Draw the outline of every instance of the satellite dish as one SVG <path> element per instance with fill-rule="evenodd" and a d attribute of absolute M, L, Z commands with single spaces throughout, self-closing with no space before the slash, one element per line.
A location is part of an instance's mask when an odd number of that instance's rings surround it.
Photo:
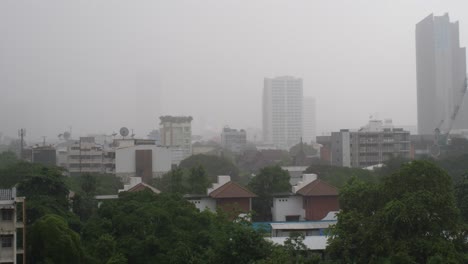
<path fill-rule="evenodd" d="M 64 132 L 63 134 L 63 138 L 68 141 L 70 139 L 71 133 L 67 131 L 68 132 Z"/>
<path fill-rule="evenodd" d="M 122 127 L 119 132 L 121 133 L 119 134 L 123 137 L 125 137 L 129 135 L 129 129 L 125 127 Z"/>

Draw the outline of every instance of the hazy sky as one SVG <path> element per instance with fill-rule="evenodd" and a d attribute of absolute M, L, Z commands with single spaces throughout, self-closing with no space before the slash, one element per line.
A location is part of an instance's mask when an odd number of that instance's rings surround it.
<path fill-rule="evenodd" d="M 365 124 L 371 114 L 380 118 L 392 118 L 397 125 L 416 125 L 416 93 L 414 28 L 416 23 L 431 13 L 439 16 L 448 11 L 452 20 L 460 20 L 461 45 L 466 46 L 468 31 L 468 1 L 430 0 L 312 0 L 298 1 L 248 0 L 137 1 L 97 0 L 83 1 L 44 0 L 36 1 L 1 0 L 0 5 L 0 132 L 13 136 L 20 127 L 28 129 L 28 140 L 38 140 L 44 135 L 52 138 L 72 126 L 74 136 L 90 133 L 111 133 L 123 126 L 134 128 L 137 135 L 143 137 L 153 128 L 158 128 L 158 115 L 192 115 L 195 133 L 203 127 L 218 131 L 226 124 L 234 128 L 261 127 L 261 99 L 264 77 L 290 75 L 304 78 L 304 95 L 315 97 L 317 102 L 317 134 L 343 128 L 356 128 Z"/>

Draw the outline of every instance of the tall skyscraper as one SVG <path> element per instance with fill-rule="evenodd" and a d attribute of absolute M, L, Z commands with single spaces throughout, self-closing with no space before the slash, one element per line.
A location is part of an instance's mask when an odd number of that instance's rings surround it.
<path fill-rule="evenodd" d="M 288 149 L 298 143 L 299 143 L 302 136 L 303 99 L 303 94 L 302 79 L 288 76 L 273 78 L 265 78 L 264 82 L 263 101 L 263 138 L 264 142 L 274 144 L 277 148 L 284 149 Z"/>
<path fill-rule="evenodd" d="M 313 140 L 315 143 L 316 139 L 316 103 L 315 98 L 311 97 L 304 97 L 303 102 L 303 134 L 302 132 L 304 142 L 310 144 Z"/>
<path fill-rule="evenodd" d="M 465 48 L 460 48 L 459 37 L 459 26 L 458 22 L 450 22 L 448 14 L 441 16 L 434 16 L 431 14 L 425 18 L 416 25 L 416 58 L 417 80 L 418 124 L 418 134 L 433 134 L 435 129 L 439 128 L 442 133 L 449 132 L 450 128 L 457 129 L 464 129 L 468 128 L 468 102 L 467 98 L 462 99 L 464 94 L 466 75 L 466 53 Z"/>

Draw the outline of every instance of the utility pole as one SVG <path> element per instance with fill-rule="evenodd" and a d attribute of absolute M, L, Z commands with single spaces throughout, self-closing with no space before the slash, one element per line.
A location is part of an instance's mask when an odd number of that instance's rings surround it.
<path fill-rule="evenodd" d="M 24 138 L 26 135 L 26 130 L 22 128 L 18 131 L 18 135 L 20 138 L 20 159 L 23 159 L 24 147 Z"/>

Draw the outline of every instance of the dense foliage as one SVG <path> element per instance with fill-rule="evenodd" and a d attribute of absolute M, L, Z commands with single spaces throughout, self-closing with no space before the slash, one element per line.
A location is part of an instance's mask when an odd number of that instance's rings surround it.
<path fill-rule="evenodd" d="M 466 251 L 466 236 L 455 201 L 453 187 L 451 179 L 447 173 L 435 165 L 427 161 L 413 161 L 402 166 L 398 172 L 383 178 L 381 182 L 377 184 L 367 183 L 354 179 L 351 183 L 342 188 L 340 194 L 340 202 L 341 210 L 338 216 L 338 222 L 333 230 L 328 251 L 331 257 L 341 263 L 381 263 L 386 260 L 392 263 L 427 263 L 431 261 L 442 260 L 436 263 L 463 263 L 468 261 L 468 256 L 464 255 Z"/>
<path fill-rule="evenodd" d="M 323 180 L 338 188 L 343 187 L 350 178 L 354 177 L 363 181 L 368 182 L 377 182 L 378 178 L 374 172 L 368 170 L 357 168 L 339 167 L 327 165 L 311 165 L 304 173 L 313 173 L 318 175 L 319 179 Z"/>
<path fill-rule="evenodd" d="M 264 221 L 271 221 L 271 209 L 273 202 L 273 195 L 280 193 L 290 192 L 291 189 L 289 173 L 278 166 L 272 166 L 270 167 L 266 167 L 262 169 L 259 174 L 252 178 L 248 185 L 249 189 L 258 196 L 258 197 L 253 200 L 253 210 L 257 213 L 253 216 L 255 220 Z"/>
<path fill-rule="evenodd" d="M 227 158 L 210 155 L 199 154 L 197 155 L 193 155 L 189 157 L 184 160 L 179 164 L 179 168 L 185 170 L 189 170 L 201 166 L 203 167 L 210 182 L 215 182 L 218 175 L 230 175 L 233 180 L 237 181 L 239 174 L 239 170 L 237 166 Z"/>

